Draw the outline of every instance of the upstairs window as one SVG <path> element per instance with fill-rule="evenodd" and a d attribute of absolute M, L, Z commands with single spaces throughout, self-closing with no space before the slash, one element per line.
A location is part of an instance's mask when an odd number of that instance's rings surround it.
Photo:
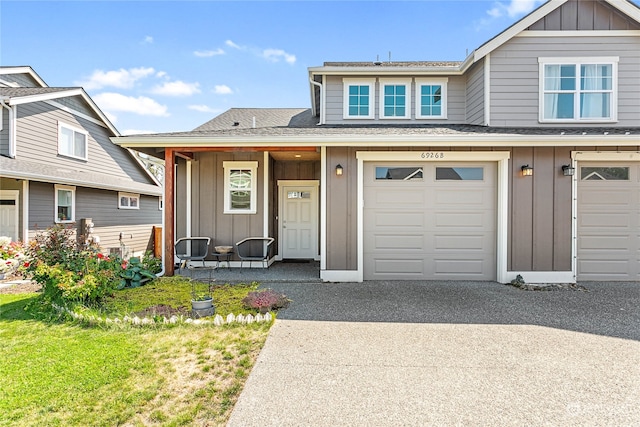
<path fill-rule="evenodd" d="M 440 118 L 438 119 L 447 118 L 447 79 L 416 79 L 416 118 L 423 119 Z"/>
<path fill-rule="evenodd" d="M 541 80 L 540 120 L 544 122 L 572 122 L 576 121 L 591 122 L 615 121 L 617 114 L 616 108 L 617 102 L 616 84 L 617 80 L 617 58 L 592 58 L 559 60 L 555 58 L 540 58 Z"/>
<path fill-rule="evenodd" d="M 75 158 L 83 160 L 87 160 L 87 155 L 88 133 L 83 130 L 71 127 L 65 124 L 59 123 L 58 128 L 59 128 L 58 143 L 58 154 L 63 156 Z"/>
<path fill-rule="evenodd" d="M 370 119 L 374 118 L 374 79 L 357 80 L 351 79 L 343 79 L 344 88 L 343 95 L 344 100 L 343 111 L 343 118 L 363 118 Z"/>
<path fill-rule="evenodd" d="M 382 118 L 401 118 L 406 119 L 410 118 L 411 93 L 410 91 L 411 81 L 404 81 L 380 79 L 380 85 L 381 97 L 379 117 Z"/>
<path fill-rule="evenodd" d="M 255 214 L 257 211 L 257 162 L 223 162 L 224 172 L 224 185 L 225 189 L 224 198 L 224 214 Z"/>

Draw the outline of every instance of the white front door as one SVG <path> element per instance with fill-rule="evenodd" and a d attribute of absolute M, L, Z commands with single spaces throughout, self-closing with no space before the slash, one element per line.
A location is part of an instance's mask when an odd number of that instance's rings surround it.
<path fill-rule="evenodd" d="M 318 241 L 318 186 L 316 182 L 294 183 L 290 182 L 285 184 L 279 184 L 280 192 L 280 239 L 279 249 L 283 259 L 315 259 L 319 254 Z"/>
<path fill-rule="evenodd" d="M 0 192 L 0 236 L 5 236 L 10 237 L 13 241 L 17 241 L 19 236 L 18 227 L 19 227 L 18 212 L 18 207 L 19 191 L 15 190 L 5 190 Z"/>

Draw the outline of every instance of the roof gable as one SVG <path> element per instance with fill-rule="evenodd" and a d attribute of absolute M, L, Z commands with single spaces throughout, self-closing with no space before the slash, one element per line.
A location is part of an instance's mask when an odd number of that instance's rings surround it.
<path fill-rule="evenodd" d="M 19 80 L 33 82 L 34 87 L 41 87 L 46 88 L 48 86 L 40 76 L 29 66 L 22 66 L 10 67 L 0 66 L 0 86 L 7 86 L 14 87 L 23 86 L 23 84 L 16 82 L 9 81 L 8 76 L 22 74 L 29 76 L 27 79 L 23 78 Z"/>
<path fill-rule="evenodd" d="M 569 0 L 563 5 L 531 25 L 525 30 L 540 31 L 568 31 L 585 30 L 589 31 L 616 30 L 640 30 L 640 23 L 636 21 L 608 3 L 599 1 Z"/>

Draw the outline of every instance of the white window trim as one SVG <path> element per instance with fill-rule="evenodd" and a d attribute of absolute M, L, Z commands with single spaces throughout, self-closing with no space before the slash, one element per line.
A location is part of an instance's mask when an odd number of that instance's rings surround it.
<path fill-rule="evenodd" d="M 254 161 L 242 162 L 230 161 L 223 162 L 224 176 L 224 214 L 257 214 L 257 177 L 258 162 Z M 251 187 L 250 208 L 242 210 L 236 209 L 231 209 L 230 184 L 230 171 L 236 169 L 247 169 L 251 170 Z"/>
<path fill-rule="evenodd" d="M 140 194 L 129 193 L 123 192 L 118 192 L 118 209 L 140 210 Z M 126 196 L 129 200 L 129 206 L 122 205 L 121 202 L 121 198 Z M 130 200 L 133 198 L 137 199 L 137 206 L 130 206 Z"/>
<path fill-rule="evenodd" d="M 415 79 L 415 107 L 416 111 L 415 113 L 416 119 L 447 119 L 448 117 L 447 105 L 448 101 L 448 90 L 447 86 L 448 82 L 448 78 L 424 78 L 424 79 Z M 442 104 L 441 115 L 437 116 L 427 115 L 421 115 L 421 86 L 426 85 L 435 85 L 437 84 L 442 86 Z"/>
<path fill-rule="evenodd" d="M 76 186 L 54 185 L 54 223 L 71 223 L 75 222 L 76 195 Z M 58 219 L 58 190 L 63 190 L 70 191 L 72 195 L 71 215 L 71 219 L 63 220 Z"/>
<path fill-rule="evenodd" d="M 349 78 L 343 78 L 343 119 L 357 120 L 358 119 L 375 119 L 375 103 L 376 99 L 375 92 L 375 85 L 376 79 L 374 78 L 365 79 Z M 354 116 L 349 115 L 349 86 L 353 85 L 369 86 L 369 113 L 366 117 L 362 115 Z"/>
<path fill-rule="evenodd" d="M 411 97 L 412 90 L 411 89 L 411 79 L 399 79 L 381 78 L 379 81 L 379 118 L 387 120 L 398 119 L 411 119 L 411 108 L 412 104 Z M 405 94 L 406 99 L 405 104 L 405 116 L 386 116 L 384 112 L 385 109 L 384 96 L 385 98 L 384 89 L 386 85 L 405 86 Z"/>
<path fill-rule="evenodd" d="M 539 69 L 539 123 L 614 123 L 618 121 L 618 67 L 619 57 L 538 57 Z M 576 65 L 577 69 L 582 64 L 589 64 L 612 65 L 611 118 L 581 118 L 579 113 L 580 107 L 579 99 L 574 104 L 574 119 L 548 119 L 544 117 L 544 76 L 545 78 L 544 69 L 545 65 Z M 578 99 L 580 92 L 579 85 L 580 73 L 578 72 L 576 76 L 577 82 L 576 92 Z"/>
<path fill-rule="evenodd" d="M 67 123 L 58 122 L 58 154 L 61 156 L 77 159 L 84 160 L 88 160 L 88 149 L 89 135 L 87 131 L 81 128 L 66 124 Z M 72 154 L 63 153 L 61 150 L 61 142 L 62 130 L 63 128 L 85 135 L 85 157 L 76 156 Z"/>

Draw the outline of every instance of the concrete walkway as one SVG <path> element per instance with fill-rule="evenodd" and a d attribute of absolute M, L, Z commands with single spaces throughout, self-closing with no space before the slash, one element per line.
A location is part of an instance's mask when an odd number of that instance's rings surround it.
<path fill-rule="evenodd" d="M 228 426 L 313 426 L 538 425 L 640 425 L 640 284 L 584 284 L 590 291 L 530 292 L 492 283 L 369 282 L 364 284 L 268 284 L 294 300 L 290 308 L 280 314 L 231 416 Z"/>

